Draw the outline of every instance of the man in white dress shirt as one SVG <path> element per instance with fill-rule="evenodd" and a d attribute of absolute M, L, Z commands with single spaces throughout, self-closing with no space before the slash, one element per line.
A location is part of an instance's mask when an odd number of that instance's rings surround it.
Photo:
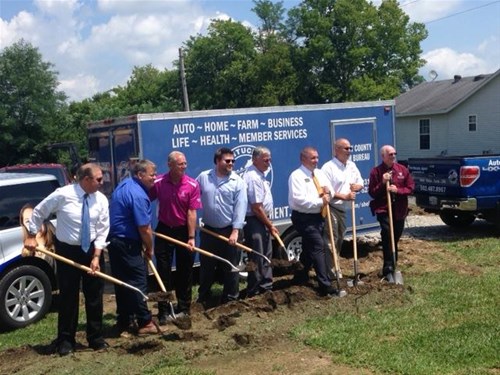
<path fill-rule="evenodd" d="M 302 252 L 299 258 L 304 268 L 295 273 L 293 281 L 297 284 L 307 284 L 309 271 L 312 265 L 316 273 L 320 295 L 327 296 L 338 295 L 338 291 L 331 286 L 332 280 L 328 272 L 325 253 L 325 245 L 323 237 L 325 222 L 321 209 L 330 202 L 332 191 L 331 185 L 322 171 L 317 168 L 319 158 L 317 150 L 312 147 L 305 147 L 300 153 L 301 166 L 290 174 L 288 182 L 289 193 L 288 198 L 292 213 L 291 217 L 293 225 L 302 237 Z"/>
<path fill-rule="evenodd" d="M 346 138 L 341 138 L 335 141 L 334 148 L 334 157 L 323 165 L 321 169 L 324 172 L 332 186 L 334 193 L 330 202 L 330 210 L 334 233 L 335 249 L 340 256 L 346 228 L 346 211 L 350 209 L 351 203 L 356 197 L 356 193 L 360 191 L 363 187 L 363 181 L 360 172 L 355 163 L 349 160 L 352 149 L 350 142 Z M 327 251 L 327 261 L 331 270 L 332 260 L 331 252 Z M 325 229 L 325 241 L 329 241 L 328 231 Z"/>
<path fill-rule="evenodd" d="M 35 235 L 39 230 L 45 220 L 53 214 L 57 215 L 56 239 L 55 243 L 56 253 L 75 262 L 88 266 L 92 271 L 87 273 L 57 260 L 57 273 L 59 292 L 58 334 L 56 341 L 57 351 L 62 357 L 75 351 L 75 339 L 78 322 L 79 308 L 79 292 L 81 283 L 85 301 L 85 305 L 87 324 L 86 331 L 89 347 L 95 350 L 105 349 L 109 346 L 104 339 L 102 329 L 104 280 L 92 274 L 104 267 L 104 259 L 103 250 L 107 244 L 106 240 L 109 230 L 109 217 L 108 200 L 99 190 L 103 181 L 102 169 L 96 164 L 89 163 L 81 166 L 76 173 L 77 183 L 58 188 L 35 207 L 29 223 L 29 235 L 24 244 L 27 249 L 33 251 L 37 245 Z M 83 227 L 83 207 L 86 200 L 88 204 L 88 224 L 87 238 L 85 239 Z"/>

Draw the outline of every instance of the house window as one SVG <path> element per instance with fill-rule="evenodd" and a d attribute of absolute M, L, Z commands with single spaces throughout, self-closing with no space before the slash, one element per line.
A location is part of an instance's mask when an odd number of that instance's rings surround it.
<path fill-rule="evenodd" d="M 419 130 L 420 146 L 420 150 L 429 150 L 430 148 L 430 119 L 421 119 L 419 122 Z"/>
<path fill-rule="evenodd" d="M 468 118 L 468 124 L 469 132 L 475 132 L 477 129 L 477 116 L 475 115 L 469 115 Z"/>

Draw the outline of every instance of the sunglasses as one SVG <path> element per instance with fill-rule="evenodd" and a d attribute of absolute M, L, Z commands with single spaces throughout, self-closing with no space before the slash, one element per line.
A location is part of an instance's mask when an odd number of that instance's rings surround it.
<path fill-rule="evenodd" d="M 223 161 L 227 164 L 234 164 L 235 162 L 235 160 L 233 159 L 226 159 Z"/>

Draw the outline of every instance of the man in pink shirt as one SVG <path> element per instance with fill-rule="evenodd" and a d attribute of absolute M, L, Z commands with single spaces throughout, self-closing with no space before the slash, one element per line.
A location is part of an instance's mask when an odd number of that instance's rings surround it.
<path fill-rule="evenodd" d="M 157 198 L 159 205 L 158 224 L 155 231 L 186 243 L 192 247 L 195 246 L 195 235 L 197 216 L 196 210 L 201 208 L 200 190 L 198 182 L 185 174 L 187 162 L 184 154 L 178 151 L 174 151 L 169 154 L 167 162 L 169 172 L 159 177 L 150 192 L 150 198 L 153 202 Z M 192 295 L 194 253 L 181 246 L 176 245 L 158 237 L 155 240 L 155 253 L 158 271 L 167 289 L 172 290 L 174 285 L 177 299 L 176 315 L 188 315 L 190 310 Z M 168 320 L 168 304 L 164 302 L 158 304 L 158 316 L 160 324 L 166 324 Z M 176 265 L 175 279 L 173 281 L 171 269 L 175 251 Z"/>

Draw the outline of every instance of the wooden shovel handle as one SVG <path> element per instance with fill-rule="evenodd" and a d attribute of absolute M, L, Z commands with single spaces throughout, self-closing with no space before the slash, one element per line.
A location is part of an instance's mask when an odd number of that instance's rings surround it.
<path fill-rule="evenodd" d="M 351 201 L 352 221 L 352 230 L 353 246 L 353 250 L 354 260 L 357 261 L 357 243 L 356 224 L 356 220 L 355 203 L 355 199 Z"/>
<path fill-rule="evenodd" d="M 278 234 L 274 234 L 274 236 L 276 240 L 280 246 L 281 247 L 286 249 L 286 248 L 283 241 L 279 235 Z"/>
<path fill-rule="evenodd" d="M 166 289 L 164 284 L 151 258 L 147 257 L 148 264 L 152 271 L 159 285 L 161 291 L 166 293 Z"/>
<path fill-rule="evenodd" d="M 174 238 L 168 236 L 160 233 L 154 232 L 152 233 L 158 237 L 159 237 L 171 242 L 188 249 L 192 248 L 187 244 Z M 207 251 L 197 247 L 192 247 L 193 250 L 202 254 L 210 257 L 214 257 L 215 255 Z"/>
<path fill-rule="evenodd" d="M 78 263 L 55 253 L 47 250 L 37 245 L 36 250 L 54 258 L 60 261 L 70 265 L 74 267 L 87 272 L 92 272 L 91 268 Z M 128 286 L 128 284 L 120 280 L 99 271 L 94 271 L 94 275 L 121 286 Z"/>
<path fill-rule="evenodd" d="M 214 232 L 204 227 L 200 226 L 200 230 L 217 238 L 224 241 L 229 243 L 229 239 L 228 238 L 224 236 Z M 254 252 L 252 249 L 240 243 L 237 242 L 233 245 L 247 252 Z"/>
<path fill-rule="evenodd" d="M 330 248 L 334 264 L 335 272 L 336 270 L 336 275 L 338 276 L 340 272 L 340 268 L 339 261 L 337 256 L 337 252 L 335 246 L 334 230 L 333 227 L 330 211 L 330 206 L 326 204 L 327 213 L 326 220 L 327 220 L 329 239 L 331 244 Z"/>
<path fill-rule="evenodd" d="M 192 247 L 193 250 L 202 254 L 209 257 L 212 257 L 221 261 L 229 265 L 231 268 L 233 272 L 238 272 L 242 271 L 235 266 L 228 260 L 205 250 L 201 249 L 202 248 Z M 159 233 L 153 232 L 153 234 L 168 241 L 172 242 L 176 244 L 187 248 L 190 249 L 190 246 L 176 239 Z"/>
<path fill-rule="evenodd" d="M 391 194 L 389 190 L 390 183 L 388 180 L 386 183 L 387 202 L 389 221 L 391 247 L 392 253 L 395 254 L 395 247 L 394 228 L 393 218 L 392 205 L 392 199 Z M 394 261 L 395 263 L 395 258 Z"/>

